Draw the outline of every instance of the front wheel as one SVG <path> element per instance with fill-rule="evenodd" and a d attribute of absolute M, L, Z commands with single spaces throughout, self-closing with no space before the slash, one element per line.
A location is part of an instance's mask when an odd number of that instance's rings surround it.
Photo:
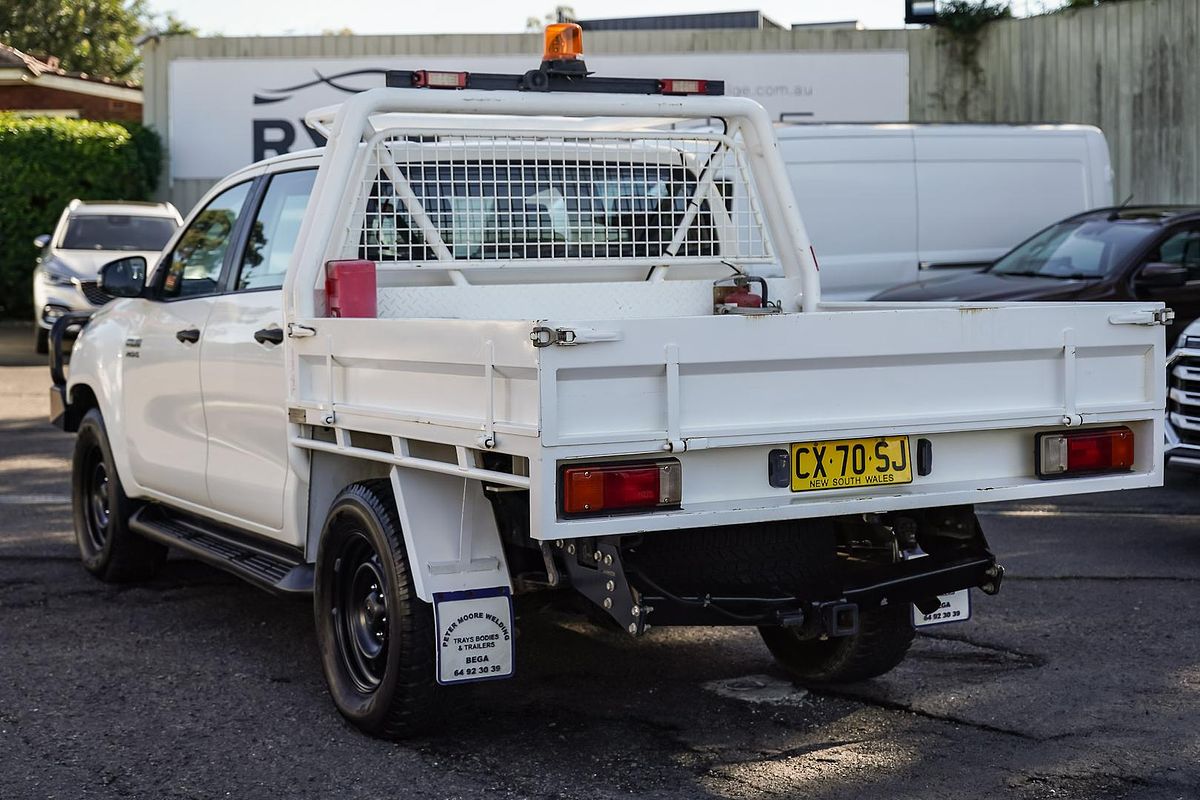
<path fill-rule="evenodd" d="M 105 426 L 99 409 L 93 408 L 86 413 L 79 426 L 72 462 L 72 503 L 75 534 L 83 565 L 89 572 L 107 582 L 124 582 L 150 579 L 159 572 L 167 557 L 167 547 L 144 538 L 129 529 L 128 521 L 134 509 L 133 504 L 126 495 L 117 474 Z"/>
<path fill-rule="evenodd" d="M 333 504 L 324 525 L 317 558 L 314 613 L 323 669 L 333 701 L 341 714 L 367 734 L 388 738 L 399 738 L 417 733 L 429 726 L 438 688 L 435 678 L 435 638 L 432 608 L 416 595 L 391 488 L 387 479 L 359 482 L 344 489 Z"/>
<path fill-rule="evenodd" d="M 39 355 L 47 355 L 49 351 L 49 331 L 39 325 L 35 325 L 35 331 L 34 336 L 35 342 L 35 352 Z"/>
<path fill-rule="evenodd" d="M 850 636 L 822 639 L 800 639 L 791 629 L 777 626 L 759 628 L 764 642 L 778 663 L 799 683 L 814 685 L 856 682 L 879 676 L 896 667 L 904 658 L 915 636 L 909 604 L 901 603 L 860 613 L 858 633 Z"/>

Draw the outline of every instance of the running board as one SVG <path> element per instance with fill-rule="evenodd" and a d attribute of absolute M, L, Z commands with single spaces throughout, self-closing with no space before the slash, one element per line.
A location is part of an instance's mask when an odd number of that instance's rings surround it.
<path fill-rule="evenodd" d="M 199 560 L 229 572 L 257 586 L 276 593 L 288 595 L 312 594 L 314 585 L 314 567 L 302 560 L 299 553 L 284 545 L 275 546 L 255 541 L 243 533 L 197 517 L 185 516 L 161 506 L 147 505 L 138 510 L 129 520 L 130 529 L 147 538 L 180 550 Z"/>

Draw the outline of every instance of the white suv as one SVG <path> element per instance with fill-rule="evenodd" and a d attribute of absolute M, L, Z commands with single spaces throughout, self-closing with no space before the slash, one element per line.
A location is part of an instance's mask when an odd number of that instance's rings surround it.
<path fill-rule="evenodd" d="M 135 254 L 144 256 L 152 264 L 181 222 L 180 214 L 171 203 L 114 202 L 82 201 L 75 198 L 65 208 L 53 233 L 37 236 L 33 244 L 42 251 L 38 259 L 33 282 L 33 304 L 35 316 L 35 345 L 38 353 L 47 353 L 49 331 L 56 319 L 71 311 L 90 311 L 108 302 L 112 297 L 99 289 L 96 280 L 99 268 L 120 255 Z"/>

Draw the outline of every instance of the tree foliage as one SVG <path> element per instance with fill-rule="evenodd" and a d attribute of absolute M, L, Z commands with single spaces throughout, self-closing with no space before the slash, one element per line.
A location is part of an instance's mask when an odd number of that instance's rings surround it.
<path fill-rule="evenodd" d="M 558 5 L 550 12 L 546 13 L 543 17 L 532 16 L 526 17 L 526 32 L 539 32 L 547 25 L 552 23 L 573 22 L 577 19 L 574 7 L 566 5 Z"/>
<path fill-rule="evenodd" d="M 63 69 L 111 78 L 125 79 L 138 77 L 140 58 L 136 42 L 146 32 L 162 36 L 195 35 L 197 31 L 169 12 L 160 18 L 150 14 L 144 0 L 0 0 L 0 41 L 36 57 L 57 56 Z"/>
<path fill-rule="evenodd" d="M 991 0 L 949 0 L 939 6 L 937 16 L 937 25 L 939 29 L 959 38 L 972 37 L 978 39 L 984 28 L 996 20 L 1010 18 L 1012 14 L 1010 2 Z"/>
<path fill-rule="evenodd" d="M 135 41 L 143 29 L 144 6 L 142 0 L 0 0 L 0 41 L 35 56 L 57 56 L 63 69 L 109 77 L 120 78 L 130 75 L 139 64 Z"/>
<path fill-rule="evenodd" d="M 149 18 L 143 22 L 151 33 L 160 36 L 194 36 L 198 35 L 198 29 L 188 24 L 179 18 L 172 12 L 168 11 L 160 18 Z"/>
<path fill-rule="evenodd" d="M 0 185 L 6 188 L 0 195 L 0 317 L 30 316 L 31 278 L 36 252 L 31 243 L 34 236 L 51 231 L 64 207 L 74 198 L 89 200 L 145 200 L 156 186 L 161 160 L 161 143 L 156 133 L 135 123 L 98 122 L 68 118 L 28 117 L 0 113 Z"/>
<path fill-rule="evenodd" d="M 1063 8 L 1068 9 L 1075 8 L 1092 7 L 1107 3 L 1117 2 L 1126 0 L 1066 0 L 1063 4 Z"/>
<path fill-rule="evenodd" d="M 943 106 L 949 106 L 951 94 L 955 96 L 952 104 L 960 120 L 966 121 L 969 117 L 970 98 L 985 82 L 979 62 L 979 53 L 987 26 L 999 20 L 1012 18 L 1011 4 L 1006 0 L 949 0 L 938 8 L 937 27 L 940 42 L 947 50 L 951 61 L 957 67 L 958 75 L 944 78 L 944 86 L 939 93 Z"/>

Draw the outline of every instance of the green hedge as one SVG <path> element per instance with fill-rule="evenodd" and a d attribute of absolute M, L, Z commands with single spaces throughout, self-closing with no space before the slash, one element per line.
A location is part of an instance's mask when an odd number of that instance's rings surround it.
<path fill-rule="evenodd" d="M 38 234 L 51 232 L 66 204 L 73 198 L 88 200 L 147 200 L 157 184 L 162 148 L 158 134 L 136 123 L 99 122 L 66 118 L 26 117 L 0 113 L 0 318 L 31 318 L 31 278 L 37 252 L 31 242 Z"/>

